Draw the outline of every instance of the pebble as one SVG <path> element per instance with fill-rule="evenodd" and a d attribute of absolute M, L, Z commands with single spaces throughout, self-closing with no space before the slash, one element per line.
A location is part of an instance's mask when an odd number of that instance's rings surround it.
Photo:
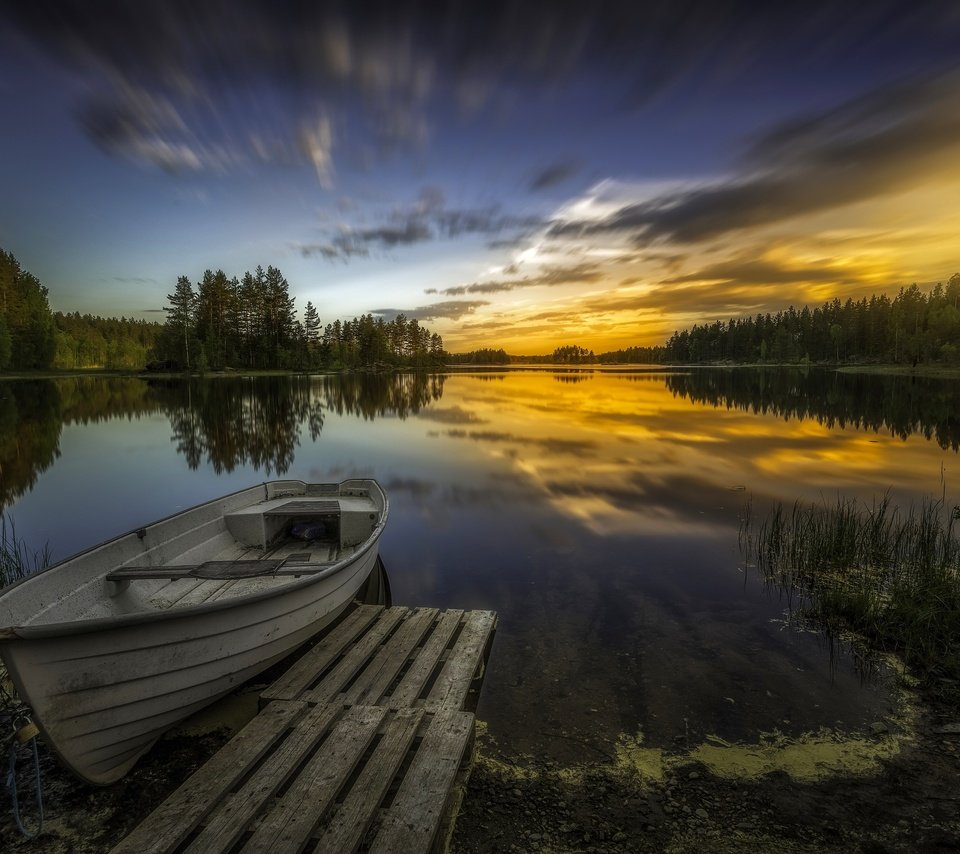
<path fill-rule="evenodd" d="M 696 780 L 700 778 L 700 773 L 696 771 L 691 771 L 688 776 L 688 779 L 692 780 Z"/>
<path fill-rule="evenodd" d="M 695 815 L 704 820 L 708 819 L 709 815 L 708 815 L 707 811 L 701 808 L 699 808 L 695 811 Z"/>

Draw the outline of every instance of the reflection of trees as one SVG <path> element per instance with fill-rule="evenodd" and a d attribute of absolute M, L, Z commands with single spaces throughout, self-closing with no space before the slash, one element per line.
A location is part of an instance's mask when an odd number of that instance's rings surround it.
<path fill-rule="evenodd" d="M 818 370 L 779 369 L 696 369 L 688 373 L 666 375 L 666 385 L 673 393 L 699 403 L 736 408 L 757 413 L 772 413 L 785 418 L 813 419 L 828 427 L 852 427 L 890 433 L 904 439 L 916 432 L 935 440 L 942 449 L 960 450 L 960 390 L 954 382 L 922 377 L 867 374 L 847 374 Z"/>
<path fill-rule="evenodd" d="M 221 377 L 210 379 L 69 378 L 61 380 L 13 381 L 0 384 L 0 510 L 32 487 L 38 476 L 59 456 L 59 440 L 62 424 L 87 424 L 119 418 L 134 419 L 161 412 L 169 418 L 176 448 L 192 470 L 207 462 L 217 473 L 233 471 L 237 466 L 250 465 L 269 474 L 283 475 L 292 465 L 303 431 L 315 442 L 322 433 L 325 409 L 369 419 L 394 416 L 405 418 L 442 397 L 444 376 L 414 373 L 336 375 L 316 377 Z"/>
<path fill-rule="evenodd" d="M 213 380 L 170 381 L 167 385 L 165 410 L 170 419 L 178 449 L 186 458 L 191 468 L 197 468 L 205 457 L 217 473 L 231 471 L 238 465 L 249 464 L 270 474 L 283 475 L 292 465 L 304 425 L 313 441 L 318 439 L 323 428 L 325 409 L 366 419 L 393 415 L 403 418 L 442 396 L 443 375 L 411 374 L 359 374 L 304 377 L 225 378 Z"/>
<path fill-rule="evenodd" d="M 593 374 L 589 373 L 585 374 L 581 373 L 572 373 L 568 374 L 560 373 L 554 373 L 553 376 L 555 380 L 561 383 L 573 384 L 580 383 L 593 378 Z"/>
<path fill-rule="evenodd" d="M 299 377 L 269 377 L 260 379 L 229 378 L 206 381 L 201 380 L 173 381 L 167 384 L 165 410 L 170 420 L 178 451 L 183 454 L 191 468 L 197 469 L 205 457 L 217 473 L 230 472 L 240 465 L 249 464 L 258 470 L 263 468 L 268 475 L 285 473 L 293 462 L 302 424 L 306 423 L 312 439 L 319 437 L 323 424 L 323 404 L 311 394 L 310 379 Z"/>
<path fill-rule="evenodd" d="M 366 373 L 342 375 L 331 375 L 314 378 L 314 382 L 322 391 L 327 407 L 339 414 L 354 414 L 369 420 L 387 415 L 391 415 L 404 419 L 410 415 L 418 413 L 424 406 L 441 398 L 446 377 L 441 374 L 418 373 Z"/>
<path fill-rule="evenodd" d="M 49 381 L 20 381 L 0 384 L 0 510 L 31 488 L 39 475 L 49 467 L 59 455 L 59 439 L 61 430 L 60 399 L 56 385 Z"/>

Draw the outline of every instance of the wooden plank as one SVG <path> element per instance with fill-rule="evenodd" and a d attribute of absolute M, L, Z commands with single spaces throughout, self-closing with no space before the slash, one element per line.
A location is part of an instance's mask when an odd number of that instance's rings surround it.
<path fill-rule="evenodd" d="M 460 610 L 448 610 L 440 618 L 433 632 L 407 672 L 387 702 L 390 708 L 400 708 L 414 705 L 461 620 L 464 612 Z"/>
<path fill-rule="evenodd" d="M 175 579 L 186 578 L 194 578 L 193 572 L 196 568 L 196 564 L 187 566 L 131 567 L 121 567 L 106 574 L 106 579 L 115 581 L 130 580 Z"/>
<path fill-rule="evenodd" d="M 331 701 L 363 666 L 400 620 L 406 617 L 410 609 L 393 607 L 383 610 L 378 620 L 331 671 L 325 675 L 317 687 L 302 694 L 300 698 L 312 703 L 325 703 Z"/>
<path fill-rule="evenodd" d="M 371 852 L 406 852 L 430 850 L 445 814 L 447 801 L 474 730 L 474 714 L 453 710 L 442 710 L 436 714 L 398 790 L 390 809 L 383 816 L 382 822 L 371 846 Z"/>
<path fill-rule="evenodd" d="M 113 849 L 112 854 L 159 854 L 172 851 L 183 842 L 215 805 L 270 748 L 295 719 L 305 712 L 307 705 L 302 702 L 274 702 L 252 720 Z"/>
<path fill-rule="evenodd" d="M 316 853 L 352 851 L 358 846 L 378 811 L 379 807 L 412 743 L 424 714 L 423 709 L 401 709 L 394 714 L 381 741 L 351 788 L 347 796 L 334 813 L 315 849 Z"/>
<path fill-rule="evenodd" d="M 302 656 L 282 675 L 260 695 L 261 701 L 294 699 L 314 681 L 322 671 L 332 663 L 342 651 L 358 637 L 383 611 L 383 606 L 359 606 L 339 624 Z"/>
<path fill-rule="evenodd" d="M 229 851 L 245 832 L 251 820 L 275 794 L 325 735 L 340 711 L 340 706 L 315 706 L 297 722 L 295 726 L 240 790 L 219 806 L 204 828 L 187 849 L 188 854 L 212 854 Z"/>
<path fill-rule="evenodd" d="M 320 749 L 307 764 L 287 791 L 268 814 L 242 850 L 246 854 L 278 852 L 297 852 L 306 844 L 317 825 L 372 740 L 386 713 L 385 709 L 377 707 L 356 706 L 347 711 Z"/>
<path fill-rule="evenodd" d="M 375 704 L 391 684 L 421 640 L 431 627 L 439 610 L 435 608 L 415 610 L 378 653 L 344 695 L 344 702 L 351 704 Z"/>
<path fill-rule="evenodd" d="M 496 614 L 492 611 L 471 611 L 466 614 L 464 627 L 450 655 L 428 695 L 425 706 L 429 712 L 441 709 L 462 709 L 474 677 L 483 661 L 483 657 L 496 624 Z"/>

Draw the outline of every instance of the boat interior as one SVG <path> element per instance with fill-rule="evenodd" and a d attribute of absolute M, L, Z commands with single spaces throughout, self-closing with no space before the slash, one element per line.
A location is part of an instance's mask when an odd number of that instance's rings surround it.
<path fill-rule="evenodd" d="M 8 625 L 37 624 L 98 618 L 191 606 L 256 593 L 291 584 L 303 576 L 321 573 L 350 558 L 375 532 L 385 516 L 386 500 L 380 488 L 374 481 L 358 480 L 335 484 L 305 484 L 299 481 L 279 481 L 199 506 L 129 534 L 66 562 L 59 577 L 56 567 L 29 580 L 19 592 L 40 605 L 27 620 L 17 619 L 17 602 L 0 600 L 0 605 L 11 605 Z M 60 577 L 58 596 L 52 597 L 42 589 Z M 76 584 L 64 583 L 72 576 Z"/>

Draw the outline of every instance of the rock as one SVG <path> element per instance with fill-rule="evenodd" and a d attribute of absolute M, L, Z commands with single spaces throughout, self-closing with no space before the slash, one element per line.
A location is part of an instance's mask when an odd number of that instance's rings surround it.
<path fill-rule="evenodd" d="M 692 780 L 696 780 L 700 778 L 700 773 L 696 771 L 693 771 L 688 774 L 688 779 Z"/>
<path fill-rule="evenodd" d="M 702 808 L 698 808 L 695 812 L 696 816 L 704 820 L 708 819 L 709 815 L 706 810 Z"/>
<path fill-rule="evenodd" d="M 890 730 L 887 724 L 881 721 L 876 721 L 870 724 L 870 728 L 873 733 L 877 735 L 886 733 Z"/>
<path fill-rule="evenodd" d="M 953 722 L 940 726 L 933 731 L 938 734 L 960 734 L 960 722 Z"/>

